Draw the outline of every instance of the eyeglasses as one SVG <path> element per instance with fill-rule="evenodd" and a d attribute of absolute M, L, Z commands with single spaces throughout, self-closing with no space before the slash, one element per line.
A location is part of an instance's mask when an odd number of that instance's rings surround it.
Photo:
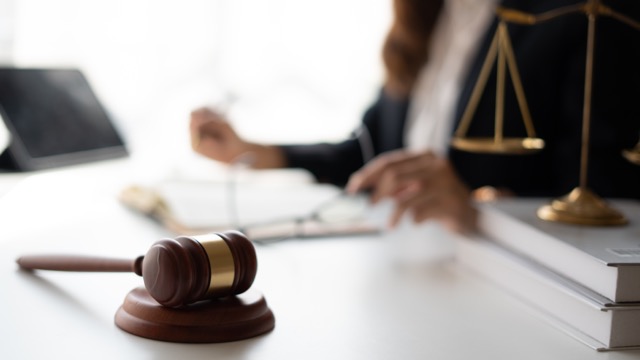
<path fill-rule="evenodd" d="M 228 201 L 229 205 L 233 206 L 235 226 L 238 230 L 244 233 L 253 241 L 259 243 L 271 243 L 291 239 L 365 235 L 377 234 L 382 230 L 367 216 L 370 208 L 367 194 L 359 194 L 351 195 L 341 191 L 339 194 L 320 204 L 308 213 L 297 216 L 270 219 L 254 223 L 242 224 L 239 215 L 241 211 L 235 201 Z M 235 186 L 227 189 L 232 193 L 239 189 Z M 236 195 L 230 194 L 234 199 Z"/>
<path fill-rule="evenodd" d="M 231 219 L 231 225 L 244 233 L 255 242 L 268 243 L 297 238 L 365 235 L 376 234 L 382 232 L 382 227 L 373 223 L 367 215 L 370 205 L 367 193 L 349 194 L 343 191 L 333 198 L 319 205 L 309 213 L 299 216 L 276 219 L 250 224 L 242 224 L 238 204 L 238 171 L 251 165 L 254 158 L 252 153 L 245 153 L 232 162 L 230 169 L 227 190 L 227 202 L 228 212 Z M 352 134 L 352 138 L 358 141 L 362 154 L 362 159 L 365 164 L 374 157 L 374 150 L 371 136 L 365 124 L 361 124 Z"/>

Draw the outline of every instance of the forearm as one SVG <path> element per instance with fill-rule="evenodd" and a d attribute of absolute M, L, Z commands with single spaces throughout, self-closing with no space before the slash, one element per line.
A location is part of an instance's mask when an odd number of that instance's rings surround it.
<path fill-rule="evenodd" d="M 281 147 L 274 145 L 267 145 L 251 143 L 247 145 L 247 152 L 251 158 L 250 160 L 252 168 L 259 169 L 269 169 L 284 168 L 288 166 L 286 157 Z"/>
<path fill-rule="evenodd" d="M 356 140 L 351 139 L 340 143 L 332 144 L 325 143 L 319 144 L 297 145 L 285 145 L 280 148 L 286 160 L 287 167 L 307 169 L 319 182 L 330 183 L 341 186 L 346 184 L 350 175 L 361 167 L 363 163 L 360 147 Z"/>
<path fill-rule="evenodd" d="M 379 97 L 367 110 L 363 116 L 362 125 L 366 131 L 361 131 L 356 137 L 337 143 L 327 143 L 296 145 L 285 145 L 270 147 L 258 147 L 256 152 L 265 156 L 257 156 L 254 168 L 262 168 L 285 167 L 306 169 L 314 175 L 318 181 L 336 184 L 341 186 L 346 184 L 351 174 L 361 168 L 365 161 L 381 153 L 402 147 L 403 127 L 409 101 L 390 98 L 382 91 Z"/>

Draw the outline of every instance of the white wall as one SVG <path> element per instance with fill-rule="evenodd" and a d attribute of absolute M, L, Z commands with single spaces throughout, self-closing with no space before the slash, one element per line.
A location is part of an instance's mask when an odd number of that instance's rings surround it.
<path fill-rule="evenodd" d="M 14 12 L 14 0 L 0 0 L 0 63 L 5 63 L 10 61 L 13 50 L 13 44 Z"/>
<path fill-rule="evenodd" d="M 269 142 L 333 141 L 347 135 L 359 121 L 363 111 L 375 95 L 382 77 L 380 47 L 390 19 L 391 0 L 184 0 L 178 1 L 140 0 L 13 0 L 13 20 L 10 60 L 20 66 L 71 66 L 83 69 L 99 96 L 114 116 L 134 151 L 171 153 L 188 151 L 187 134 L 188 112 L 197 105 L 219 102 L 229 94 L 238 97 L 229 114 L 240 133 L 249 138 Z M 0 0 L 0 4 L 11 4 L 12 0 Z"/>

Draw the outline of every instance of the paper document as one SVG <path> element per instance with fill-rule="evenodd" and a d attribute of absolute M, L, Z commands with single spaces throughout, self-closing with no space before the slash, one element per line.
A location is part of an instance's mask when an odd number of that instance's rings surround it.
<path fill-rule="evenodd" d="M 363 197 L 349 197 L 343 194 L 341 189 L 330 185 L 306 184 L 281 184 L 235 183 L 175 180 L 163 182 L 149 186 L 132 185 L 121 192 L 120 199 L 123 204 L 158 221 L 173 232 L 180 234 L 191 234 L 232 229 L 237 229 L 244 232 L 253 240 L 283 239 L 289 237 L 306 237 L 369 234 L 378 232 L 378 227 L 364 214 L 369 201 Z"/>

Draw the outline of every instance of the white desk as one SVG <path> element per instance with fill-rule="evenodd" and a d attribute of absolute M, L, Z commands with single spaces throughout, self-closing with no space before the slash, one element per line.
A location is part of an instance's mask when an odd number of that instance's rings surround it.
<path fill-rule="evenodd" d="M 18 173 L 4 172 L 0 172 L 0 198 L 5 194 L 11 191 L 11 189 L 21 182 L 26 176 L 25 174 Z"/>
<path fill-rule="evenodd" d="M 221 344 L 177 344 L 144 339 L 124 332 L 115 326 L 113 316 L 128 292 L 143 283 L 135 274 L 40 272 L 34 275 L 19 271 L 14 261 L 20 254 L 55 252 L 112 256 L 128 258 L 143 254 L 154 241 L 171 234 L 122 207 L 114 196 L 128 178 L 127 163 L 84 172 L 79 168 L 29 177 L 0 200 L 0 348 L 0 359 L 366 359 L 640 359 L 640 351 L 599 353 L 566 335 L 531 313 L 528 308 L 490 283 L 460 268 L 453 262 L 401 266 L 389 250 L 394 240 L 386 237 L 343 238 L 291 241 L 257 247 L 260 268 L 253 288 L 262 291 L 276 318 L 276 328 L 271 332 L 253 339 Z"/>

